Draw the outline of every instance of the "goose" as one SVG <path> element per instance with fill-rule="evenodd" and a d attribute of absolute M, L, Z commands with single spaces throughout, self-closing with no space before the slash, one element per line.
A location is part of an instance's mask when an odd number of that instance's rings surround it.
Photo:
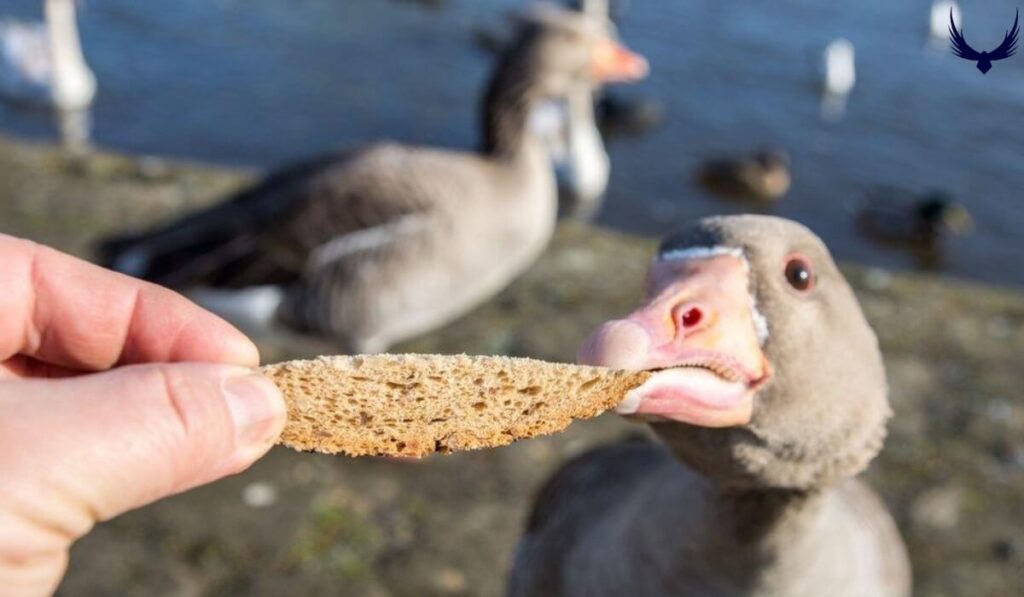
<path fill-rule="evenodd" d="M 918 195 L 895 189 L 882 188 L 872 192 L 857 214 L 857 221 L 860 228 L 866 235 L 881 243 L 913 250 L 928 252 L 938 251 L 944 238 L 951 236 L 961 236 L 970 233 L 974 227 L 974 222 L 967 208 L 946 192 L 935 190 Z"/>
<path fill-rule="evenodd" d="M 788 155 L 780 149 L 768 148 L 750 154 L 731 157 L 723 157 L 706 160 L 698 166 L 696 173 L 696 181 L 710 192 L 723 197 L 738 197 L 769 201 L 778 200 L 788 192 L 791 182 Z"/>
<path fill-rule="evenodd" d="M 558 471 L 539 492 L 517 553 L 508 586 L 509 596 L 616 596 L 905 597 L 911 593 L 907 551 L 884 504 L 856 475 L 880 452 L 890 414 L 885 373 L 877 341 L 853 294 L 822 241 L 804 226 L 777 217 L 746 215 L 704 219 L 663 240 L 651 266 L 642 304 L 628 316 L 602 324 L 580 347 L 579 362 L 622 369 L 657 371 L 618 406 L 618 413 L 649 425 L 662 443 L 632 442 L 603 447 L 582 455 Z"/>
<path fill-rule="evenodd" d="M 12 101 L 49 105 L 65 111 L 81 110 L 89 106 L 95 97 L 97 87 L 96 78 L 85 61 L 77 28 L 75 0 L 44 0 L 45 22 L 35 23 L 6 20 L 0 21 L 0 96 Z"/>
<path fill-rule="evenodd" d="M 238 312 L 224 314 L 257 326 L 281 323 L 292 329 L 326 337 L 353 352 L 370 353 L 446 324 L 500 291 L 536 259 L 552 237 L 557 211 L 556 187 L 548 153 L 529 125 L 532 111 L 550 98 L 562 96 L 579 81 L 631 80 L 644 75 L 647 62 L 618 43 L 608 23 L 552 7 L 538 8 L 523 22 L 516 41 L 499 61 L 484 98 L 482 150 L 468 152 L 386 143 L 313 159 L 278 172 L 220 205 L 142 234 L 109 241 L 101 247 L 102 261 L 114 269 L 175 288 L 194 289 L 192 297 L 216 310 L 233 303 Z"/>

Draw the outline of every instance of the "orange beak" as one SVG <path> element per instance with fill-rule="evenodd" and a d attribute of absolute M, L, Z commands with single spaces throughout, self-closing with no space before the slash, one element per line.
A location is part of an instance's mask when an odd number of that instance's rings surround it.
<path fill-rule="evenodd" d="M 649 71 L 648 61 L 641 55 L 633 52 L 611 39 L 601 39 L 596 45 L 593 51 L 591 65 L 593 76 L 602 83 L 625 83 L 637 81 L 646 77 Z"/>
<path fill-rule="evenodd" d="M 739 254 L 717 254 L 707 258 L 657 262 L 651 272 L 651 292 L 647 303 L 623 319 L 605 323 L 585 341 L 579 352 L 579 362 L 615 368 L 659 370 L 646 383 L 631 392 L 617 410 L 622 414 L 657 420 L 671 420 L 706 427 L 726 427 L 748 424 L 752 416 L 754 394 L 769 378 L 769 367 L 761 346 L 759 316 L 750 294 L 746 262 Z"/>

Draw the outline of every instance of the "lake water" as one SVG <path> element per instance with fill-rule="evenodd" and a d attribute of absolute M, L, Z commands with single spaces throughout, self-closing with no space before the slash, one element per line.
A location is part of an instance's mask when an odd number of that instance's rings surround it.
<path fill-rule="evenodd" d="M 624 41 L 650 58 L 653 75 L 632 92 L 655 98 L 666 106 L 667 122 L 648 136 L 612 141 L 613 178 L 601 223 L 622 229 L 660 235 L 697 216 L 750 209 L 709 197 L 691 184 L 691 171 L 703 156 L 746 151 L 768 144 L 784 147 L 792 157 L 794 181 L 790 196 L 769 211 L 804 222 L 824 237 L 839 258 L 898 268 L 915 268 L 913 257 L 861 238 L 850 213 L 871 187 L 888 184 L 919 191 L 935 188 L 951 192 L 973 212 L 977 227 L 972 235 L 950 241 L 942 270 L 952 275 L 1024 287 L 1024 196 L 1024 55 L 1000 62 L 984 77 L 972 65 L 927 42 L 928 1 L 838 3 L 824 0 L 634 1 L 619 25 Z M 461 147 L 476 145 L 476 100 L 488 72 L 489 57 L 472 44 L 474 27 L 501 25 L 507 10 L 524 5 L 514 0 L 444 0 L 437 9 L 402 0 L 177 0 L 171 4 L 122 0 L 87 0 L 81 16 L 83 42 L 101 86 L 93 114 L 95 142 L 103 147 L 140 153 L 186 157 L 228 164 L 267 167 L 331 148 L 384 138 Z M 857 48 L 858 81 L 842 121 L 823 121 L 815 89 L 817 56 L 828 41 L 840 35 L 849 38 Z M 1002 0 L 963 4 L 966 37 L 975 48 L 994 49 L 1013 20 L 1014 4 Z M 0 106 L 0 129 L 34 138 L 53 135 L 46 113 Z M 39 0 L 0 0 L 0 16 L 38 18 Z"/>

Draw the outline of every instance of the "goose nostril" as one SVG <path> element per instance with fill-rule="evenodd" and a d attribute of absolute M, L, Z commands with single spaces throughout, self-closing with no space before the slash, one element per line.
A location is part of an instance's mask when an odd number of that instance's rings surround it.
<path fill-rule="evenodd" d="M 684 312 L 681 318 L 681 322 L 684 328 L 692 328 L 698 325 L 703 319 L 703 312 L 697 307 L 691 307 Z"/>

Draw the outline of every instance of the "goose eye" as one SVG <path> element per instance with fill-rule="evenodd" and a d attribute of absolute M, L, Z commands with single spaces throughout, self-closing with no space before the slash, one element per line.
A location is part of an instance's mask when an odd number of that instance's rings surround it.
<path fill-rule="evenodd" d="M 795 289 L 801 292 L 806 292 L 813 288 L 815 283 L 815 276 L 809 261 L 806 258 L 799 257 L 792 257 L 787 261 L 785 269 L 785 276 L 788 283 Z"/>

